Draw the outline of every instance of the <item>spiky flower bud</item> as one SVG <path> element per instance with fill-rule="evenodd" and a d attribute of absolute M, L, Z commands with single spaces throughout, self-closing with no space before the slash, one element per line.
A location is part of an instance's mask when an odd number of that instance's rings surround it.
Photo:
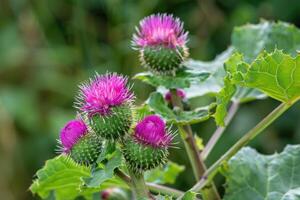
<path fill-rule="evenodd" d="M 137 173 L 151 169 L 163 164 L 167 161 L 168 152 L 168 148 L 171 144 L 172 136 L 167 129 L 165 123 L 159 116 L 155 115 L 149 115 L 137 124 L 134 131 L 133 138 L 129 139 L 125 144 L 123 153 L 126 161 L 128 165 L 133 171 Z"/>
<path fill-rule="evenodd" d="M 127 78 L 120 75 L 114 74 L 107 74 L 103 75 L 98 75 L 88 83 L 80 86 L 79 105 L 79 110 L 86 112 L 89 119 L 90 124 L 96 134 L 106 139 L 113 140 L 118 139 L 124 136 L 128 131 L 131 126 L 133 120 L 132 113 L 132 101 L 134 97 L 127 86 Z"/>
<path fill-rule="evenodd" d="M 140 22 L 140 26 L 136 28 L 137 32 L 133 37 L 133 48 L 140 50 L 140 58 L 143 65 L 153 72 L 160 74 L 173 74 L 181 67 L 182 63 L 188 56 L 188 50 L 186 46 L 187 38 L 188 33 L 183 31 L 183 23 L 179 19 L 167 14 L 155 14 L 157 15 L 152 15 L 145 18 Z"/>
<path fill-rule="evenodd" d="M 90 164 L 94 163 L 100 154 L 102 150 L 102 143 L 99 137 L 89 132 L 87 127 L 83 120 L 79 119 L 77 120 L 72 120 L 67 123 L 63 128 L 60 133 L 60 142 L 62 146 L 62 152 L 68 155 L 76 162 L 80 164 L 90 165 Z"/>
<path fill-rule="evenodd" d="M 177 89 L 176 92 L 177 96 L 181 99 L 184 100 L 186 98 L 186 94 L 184 90 L 180 89 Z M 165 100 L 169 103 L 171 102 L 172 98 L 172 96 L 171 91 L 168 91 L 165 95 Z"/>

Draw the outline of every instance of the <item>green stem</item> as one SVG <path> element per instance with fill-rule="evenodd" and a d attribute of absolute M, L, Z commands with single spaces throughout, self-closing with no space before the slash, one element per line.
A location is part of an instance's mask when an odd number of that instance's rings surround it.
<path fill-rule="evenodd" d="M 145 199 L 149 199 L 150 195 L 150 193 L 147 188 L 145 183 L 143 173 L 135 173 L 130 170 L 128 170 L 131 178 L 131 187 L 133 190 L 135 197 L 135 199 L 140 200 Z"/>
<path fill-rule="evenodd" d="M 163 194 L 168 195 L 170 195 L 176 198 L 184 194 L 184 192 L 176 189 L 171 188 L 166 186 L 160 185 L 153 183 L 146 183 L 146 185 L 149 189 L 151 191 L 155 193 Z M 122 179 L 127 185 L 131 187 L 132 182 L 130 177 L 123 172 L 119 169 L 117 168 L 115 171 L 116 175 Z"/>
<path fill-rule="evenodd" d="M 202 159 L 201 158 L 200 152 L 196 144 L 196 142 L 192 132 L 191 126 L 187 125 L 178 125 L 178 128 L 187 153 L 193 170 L 196 181 L 200 180 L 202 176 L 205 172 L 206 170 L 206 166 Z M 220 200 L 220 197 L 216 188 L 214 184 L 212 183 L 205 188 L 201 191 L 204 200 Z M 172 89 L 171 91 L 172 97 L 172 104 L 174 108 L 176 107 L 180 109 L 181 110 L 183 110 L 183 106 L 181 100 L 177 95 L 177 93 L 176 89 Z"/>
<path fill-rule="evenodd" d="M 220 166 L 227 161 L 234 155 L 244 146 L 248 143 L 259 134 L 266 128 L 275 120 L 280 116 L 288 109 L 294 104 L 292 104 L 282 103 L 259 123 L 252 129 L 247 133 L 233 146 L 217 161 L 206 171 L 202 177 L 189 191 L 197 192 L 199 191 L 212 181 L 213 177 L 215 176 L 218 171 Z"/>
<path fill-rule="evenodd" d="M 233 102 L 229 109 L 227 116 L 225 120 L 225 127 L 219 126 L 213 134 L 212 136 L 208 142 L 205 146 L 205 147 L 201 154 L 202 159 L 206 160 L 206 159 L 224 132 L 225 132 L 226 128 L 231 121 L 235 115 L 239 107 L 239 103 L 237 102 Z"/>

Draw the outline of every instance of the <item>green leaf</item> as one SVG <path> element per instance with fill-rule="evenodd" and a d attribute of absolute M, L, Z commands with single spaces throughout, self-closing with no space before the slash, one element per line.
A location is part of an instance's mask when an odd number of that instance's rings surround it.
<path fill-rule="evenodd" d="M 116 150 L 113 154 L 111 158 L 108 160 L 106 164 L 104 164 L 103 168 L 101 167 L 96 168 L 92 173 L 91 177 L 87 178 L 84 178 L 85 184 L 86 187 L 91 188 L 95 188 L 99 187 L 102 183 L 114 177 L 114 170 L 121 165 L 122 161 L 122 155 L 120 151 L 118 150 Z"/>
<path fill-rule="evenodd" d="M 186 192 L 182 198 L 184 200 L 195 200 L 197 197 L 197 193 L 189 191 L 187 192 Z"/>
<path fill-rule="evenodd" d="M 300 56 L 298 55 L 294 58 L 289 55 L 285 54 L 279 50 L 275 50 L 274 52 L 269 54 L 265 52 L 261 53 L 256 60 L 252 63 L 250 65 L 244 62 L 237 63 L 236 65 L 232 65 L 232 69 L 228 72 L 232 75 L 232 81 L 234 84 L 238 84 L 244 87 L 255 88 L 263 92 L 269 96 L 280 101 L 292 103 L 296 101 L 300 98 Z"/>
<path fill-rule="evenodd" d="M 297 52 L 300 48 L 300 30 L 293 25 L 287 23 L 281 22 L 274 23 L 274 22 L 263 21 L 257 25 L 249 24 L 235 28 L 232 35 L 232 44 L 238 52 L 243 54 L 247 63 L 251 62 L 263 51 L 271 52 L 276 49 L 282 49 L 284 52 L 293 56 L 296 56 Z"/>
<path fill-rule="evenodd" d="M 272 52 L 276 49 L 280 49 L 287 54 L 294 56 L 296 56 L 297 52 L 300 48 L 300 30 L 293 25 L 287 23 L 281 22 L 273 23 L 275 22 L 269 22 L 264 20 L 260 23 L 255 25 L 251 24 L 246 25 L 235 28 L 232 35 L 232 44 L 235 49 L 244 56 L 246 63 L 250 63 L 255 60 L 260 53 L 264 51 L 268 52 Z M 232 100 L 239 102 L 246 102 L 255 99 L 261 99 L 265 98 L 265 95 L 258 91 L 252 88 L 237 87 L 237 91 Z"/>
<path fill-rule="evenodd" d="M 187 88 L 191 86 L 193 84 L 201 84 L 201 82 L 208 78 L 210 74 L 206 71 L 201 69 L 195 69 L 188 66 L 177 72 L 175 76 L 159 75 L 149 72 L 139 73 L 132 78 L 140 80 L 155 87 L 163 86 L 164 87 L 168 89 L 181 88 Z"/>
<path fill-rule="evenodd" d="M 192 111 L 176 111 L 176 113 L 169 107 L 168 106 L 163 97 L 160 93 L 157 92 L 153 92 L 150 96 L 147 102 L 151 109 L 156 113 L 160 115 L 165 119 L 166 119 L 168 123 L 173 123 L 182 125 L 198 123 L 209 119 L 211 115 L 210 110 L 213 107 L 211 106 L 198 108 Z"/>
<path fill-rule="evenodd" d="M 170 161 L 163 167 L 157 168 L 150 171 L 145 172 L 145 178 L 147 182 L 151 182 L 159 184 L 174 184 L 176 180 L 176 179 L 181 172 L 184 171 L 185 167 L 176 163 Z"/>
<path fill-rule="evenodd" d="M 93 190 L 80 190 L 80 188 L 83 184 L 82 178 L 90 176 L 90 168 L 76 164 L 75 162 L 66 156 L 61 155 L 47 161 L 44 167 L 37 172 L 37 178 L 30 187 L 31 193 L 37 194 L 44 199 L 51 196 L 55 196 L 55 200 L 71 200 L 78 196 L 85 196 L 91 198 L 93 192 L 96 192 Z"/>
<path fill-rule="evenodd" d="M 223 200 L 235 200 L 239 199 L 248 200 L 300 200 L 300 175 L 299 171 L 300 161 L 300 145 L 290 145 L 285 148 L 283 152 L 279 154 L 276 153 L 272 155 L 268 156 L 260 154 L 256 151 L 248 147 L 241 149 L 228 163 L 228 167 L 224 174 L 226 178 L 226 193 Z"/>
<path fill-rule="evenodd" d="M 202 96 L 209 94 L 214 95 L 218 93 L 221 89 L 223 86 L 223 79 L 226 74 L 224 69 L 223 66 L 224 62 L 229 58 L 233 51 L 233 47 L 229 47 L 228 49 L 216 57 L 214 60 L 207 62 L 200 61 L 191 59 L 186 62 L 185 61 L 185 65 L 196 70 L 201 71 L 205 71 L 211 74 L 209 77 L 199 84 L 193 84 L 188 88 L 185 89 L 186 94 L 188 98 L 192 98 Z"/>
<path fill-rule="evenodd" d="M 271 53 L 262 52 L 255 61 L 249 64 L 244 61 L 242 55 L 238 53 L 233 54 L 230 59 L 226 62 L 225 67 L 228 74 L 225 78 L 225 86 L 218 95 L 216 112 L 214 116 L 218 125 L 224 125 L 224 119 L 227 113 L 227 106 L 230 102 L 230 100 L 235 91 L 235 85 L 239 85 L 239 86 L 257 89 L 269 96 L 282 102 L 293 103 L 300 99 L 300 56 L 298 55 L 294 58 L 286 54 L 279 50 L 276 50 Z"/>

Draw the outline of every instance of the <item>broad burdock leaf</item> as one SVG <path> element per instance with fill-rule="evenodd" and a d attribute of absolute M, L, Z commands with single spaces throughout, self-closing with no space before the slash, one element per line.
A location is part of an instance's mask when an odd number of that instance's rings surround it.
<path fill-rule="evenodd" d="M 283 152 L 279 154 L 276 153 L 272 155 L 265 155 L 259 154 L 256 150 L 246 147 L 239 151 L 235 156 L 231 158 L 226 167 L 222 172 L 226 178 L 226 192 L 223 200 L 296 200 L 300 200 L 300 175 L 299 171 L 300 161 L 300 145 L 290 145 L 285 148 Z"/>
<path fill-rule="evenodd" d="M 150 171 L 145 172 L 145 178 L 147 182 L 151 182 L 159 184 L 174 184 L 176 180 L 176 179 L 181 172 L 184 171 L 185 167 L 176 163 L 169 161 L 165 166 L 154 169 Z"/>
<path fill-rule="evenodd" d="M 84 183 L 83 178 L 90 177 L 91 173 L 89 167 L 79 165 L 70 158 L 64 155 L 61 155 L 47 161 L 44 167 L 38 171 L 36 175 L 37 177 L 34 181 L 30 188 L 33 194 L 37 194 L 43 199 L 50 197 L 55 197 L 56 200 L 72 200 L 79 196 L 83 196 L 87 199 L 91 199 L 93 193 L 112 185 L 108 183 L 104 184 L 96 189 L 84 188 Z"/>
<path fill-rule="evenodd" d="M 230 47 L 225 51 L 223 52 L 214 59 L 214 60 L 206 62 L 202 61 L 194 60 L 191 59 L 185 62 L 184 65 L 195 70 L 196 71 L 202 71 L 207 72 L 211 75 L 206 79 L 204 80 L 200 83 L 191 84 L 190 87 L 189 87 L 184 90 L 186 94 L 187 98 L 192 98 L 207 95 L 207 94 L 214 95 L 220 91 L 223 86 L 223 79 L 226 74 L 226 73 L 223 67 L 224 62 L 232 55 L 233 49 L 234 48 Z"/>
<path fill-rule="evenodd" d="M 279 101 L 292 104 L 300 98 L 300 56 L 292 57 L 284 53 L 280 50 L 275 50 L 274 52 L 270 53 L 263 52 L 258 56 L 256 60 L 249 64 L 245 62 L 242 55 L 238 53 L 233 54 L 230 59 L 226 62 L 225 67 L 228 75 L 225 78 L 225 86 L 219 94 L 217 103 L 218 103 L 215 115 L 217 124 L 224 125 L 223 121 L 227 113 L 226 108 L 230 101 L 230 95 L 232 96 L 236 89 L 236 85 L 244 87 L 253 88 L 257 89 L 269 96 Z"/>
<path fill-rule="evenodd" d="M 296 27 L 294 25 L 282 22 L 271 22 L 263 20 L 260 24 L 249 24 L 242 26 L 234 28 L 234 30 L 231 38 L 232 44 L 237 51 L 243 54 L 247 63 L 250 63 L 255 60 L 257 56 L 263 51 L 271 52 L 275 49 L 283 49 L 284 53 L 296 56 L 297 52 L 300 48 L 300 30 Z"/>
<path fill-rule="evenodd" d="M 209 77 L 210 73 L 207 71 L 203 69 L 196 69 L 189 66 L 187 66 L 177 71 L 175 76 L 160 75 L 154 74 L 150 72 L 145 72 L 137 74 L 132 78 L 140 80 L 155 87 L 157 87 L 161 86 L 167 89 L 184 88 L 188 88 L 192 85 L 195 85 L 200 84 Z"/>
<path fill-rule="evenodd" d="M 157 92 L 153 92 L 147 101 L 147 103 L 152 110 L 156 113 L 160 115 L 169 123 L 180 124 L 180 125 L 193 124 L 201 122 L 209 119 L 211 115 L 211 111 L 209 111 L 213 108 L 214 104 L 210 105 L 212 106 L 201 107 L 191 111 L 172 110 L 170 107 L 169 108 L 162 95 L 163 94 L 161 94 Z"/>

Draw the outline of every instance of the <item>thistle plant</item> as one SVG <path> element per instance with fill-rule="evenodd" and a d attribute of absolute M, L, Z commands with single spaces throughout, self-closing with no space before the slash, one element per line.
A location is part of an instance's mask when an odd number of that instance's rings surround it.
<path fill-rule="evenodd" d="M 169 14 L 155 14 L 142 19 L 133 37 L 133 47 L 139 51 L 142 66 L 149 71 L 137 74 L 134 78 L 157 88 L 142 105 L 136 105 L 133 93 L 126 77 L 115 73 L 98 74 L 80 86 L 76 106 L 81 117 L 70 121 L 62 128 L 60 135 L 61 154 L 46 162 L 46 166 L 37 172 L 37 178 L 30 188 L 32 192 L 38 194 L 41 198 L 70 200 L 79 197 L 89 199 L 102 196 L 103 200 L 113 196 L 110 188 L 127 190 L 127 195 L 121 195 L 123 199 L 178 199 L 191 200 L 195 199 L 210 200 L 251 200 L 255 199 L 284 200 L 299 200 L 300 177 L 298 172 L 300 164 L 300 145 L 288 145 L 283 152 L 269 156 L 260 154 L 246 145 L 274 122 L 300 99 L 300 56 L 297 52 L 300 48 L 300 30 L 294 26 L 281 22 L 276 23 L 264 21 L 256 25 L 247 25 L 234 29 L 231 46 L 213 61 L 206 62 L 189 59 L 187 46 L 188 34 L 183 29 L 183 22 Z M 206 161 L 216 145 L 223 145 L 218 142 L 240 107 L 247 102 L 269 97 L 282 103 L 244 135 L 210 166 Z M 168 160 L 173 151 L 178 151 L 189 159 L 187 166 L 193 169 L 187 172 L 194 177 L 194 183 L 186 192 L 164 185 L 172 185 L 184 167 L 172 161 Z M 216 121 L 216 129 L 207 142 L 201 143 L 201 123 L 212 118 Z M 203 107 L 190 106 L 187 110 L 185 104 L 191 104 L 191 98 L 202 99 L 206 96 L 215 97 Z M 226 184 L 216 186 L 213 179 L 219 172 L 226 178 Z M 218 190 L 225 185 L 225 193 L 222 197 Z M 178 147 L 180 142 L 184 148 L 174 148 L 169 153 L 170 147 Z M 285 38 L 294 38 L 287 42 Z"/>

